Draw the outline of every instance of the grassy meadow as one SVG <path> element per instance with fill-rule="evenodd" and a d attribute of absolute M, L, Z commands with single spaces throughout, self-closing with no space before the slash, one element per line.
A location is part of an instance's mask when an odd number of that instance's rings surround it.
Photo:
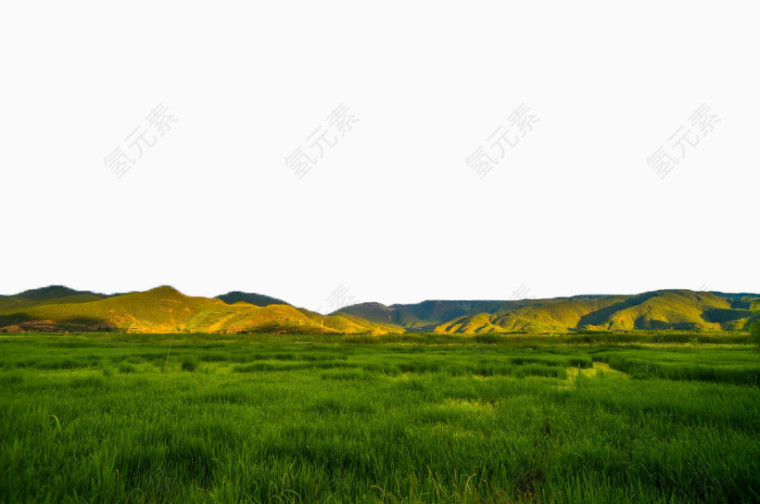
<path fill-rule="evenodd" d="M 110 333 L 85 335 L 0 335 L 0 502 L 276 502 L 280 503 L 359 502 L 449 502 L 456 503 L 571 502 L 620 503 L 627 502 L 760 502 L 760 352 L 745 344 L 745 337 L 674 336 L 464 337 L 445 335 L 402 335 L 382 337 L 286 336 L 123 335 Z"/>

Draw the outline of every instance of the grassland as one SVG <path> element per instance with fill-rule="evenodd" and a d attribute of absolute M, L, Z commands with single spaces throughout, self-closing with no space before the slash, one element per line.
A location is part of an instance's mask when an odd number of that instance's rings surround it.
<path fill-rule="evenodd" d="M 310 336 L 128 335 L 111 333 L 82 335 L 0 335 L 0 502 L 600 502 L 760 502 L 760 355 L 739 336 L 578 336 L 557 338 L 427 335 L 373 337 Z"/>

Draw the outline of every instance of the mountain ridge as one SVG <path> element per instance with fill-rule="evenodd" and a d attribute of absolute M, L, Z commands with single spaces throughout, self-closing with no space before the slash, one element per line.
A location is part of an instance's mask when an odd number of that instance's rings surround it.
<path fill-rule="evenodd" d="M 266 306 L 258 306 L 241 301 L 229 305 L 223 299 L 187 296 L 171 286 L 162 286 L 141 292 L 136 292 L 97 299 L 84 299 L 79 302 L 68 302 L 72 296 L 80 296 L 66 291 L 64 298 L 52 298 L 43 304 L 36 303 L 18 306 L 19 297 L 14 305 L 9 307 L 7 302 L 0 311 L 0 332 L 58 331 L 121 331 L 131 333 L 181 333 L 200 332 L 226 334 L 268 332 L 330 334 L 363 334 L 378 335 L 403 331 L 397 328 L 389 327 L 356 317 L 336 315 L 326 316 L 299 309 L 288 304 L 270 304 Z"/>
<path fill-rule="evenodd" d="M 215 297 L 222 300 L 228 304 L 233 304 L 237 302 L 245 302 L 257 306 L 263 307 L 275 304 L 286 305 L 291 305 L 291 304 L 280 299 L 265 295 L 256 293 L 248 293 L 240 291 L 232 291 L 222 295 L 217 296 Z"/>
<path fill-rule="evenodd" d="M 752 320 L 760 318 L 760 294 L 746 294 L 734 295 L 725 293 L 682 289 L 662 289 L 631 295 L 577 295 L 565 297 L 515 300 L 429 300 L 418 303 L 385 305 L 378 303 L 361 303 L 341 308 L 332 314 L 348 313 L 374 321 L 381 320 L 397 324 L 409 331 L 422 330 L 441 334 L 530 333 L 570 332 L 582 330 L 613 331 L 638 330 L 688 330 L 703 331 L 742 330 Z"/>
<path fill-rule="evenodd" d="M 144 333 L 173 333 L 202 332 L 226 334 L 238 333 L 277 332 L 331 334 L 365 334 L 376 335 L 407 332 L 424 332 L 465 335 L 523 333 L 568 333 L 576 331 L 625 331 L 650 330 L 730 331 L 743 330 L 749 322 L 760 319 L 760 294 L 739 294 L 681 289 L 664 289 L 629 295 L 590 294 L 554 298 L 495 300 L 426 300 L 419 303 L 386 305 L 375 302 L 353 304 L 325 315 L 294 306 L 282 300 L 261 294 L 234 291 L 212 298 L 185 295 L 173 287 L 166 285 L 143 291 L 109 295 L 71 289 L 64 286 L 54 285 L 7 296 L 0 296 L 0 332 L 47 331 L 86 331 L 99 330 Z"/>

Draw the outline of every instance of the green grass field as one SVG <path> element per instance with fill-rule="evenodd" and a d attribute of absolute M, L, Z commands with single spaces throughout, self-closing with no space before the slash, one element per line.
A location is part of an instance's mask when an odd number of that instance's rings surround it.
<path fill-rule="evenodd" d="M 104 334 L 100 335 L 18 335 L 0 336 L 0 502 L 469 502 L 473 503 L 548 502 L 760 502 L 760 353 L 743 344 L 743 337 L 677 338 L 586 336 L 559 338 L 510 337 L 398 336 L 375 338 L 324 336 L 149 336 Z"/>

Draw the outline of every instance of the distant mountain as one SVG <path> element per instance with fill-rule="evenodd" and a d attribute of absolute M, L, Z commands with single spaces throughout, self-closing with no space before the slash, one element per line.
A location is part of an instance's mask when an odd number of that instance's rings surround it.
<path fill-rule="evenodd" d="M 357 304 L 345 307 L 333 313 L 334 315 L 349 314 L 377 322 L 392 324 L 409 330 L 424 331 L 431 331 L 440 324 L 468 314 L 479 313 L 488 313 L 516 308 L 530 304 L 532 300 L 514 301 L 448 301 L 430 300 L 415 304 L 396 304 L 388 306 L 373 302 Z"/>
<path fill-rule="evenodd" d="M 84 294 L 93 295 L 101 297 L 105 297 L 104 295 L 98 294 L 88 291 L 78 291 L 64 286 L 56 285 L 52 285 L 50 286 L 36 289 L 28 290 L 16 295 L 16 296 L 37 301 L 42 301 L 51 299 L 67 297 L 75 295 L 80 295 Z"/>
<path fill-rule="evenodd" d="M 141 333 L 175 333 L 198 332 L 227 334 L 260 332 L 334 334 L 369 334 L 376 335 L 409 331 L 465 335 L 498 333 L 565 333 L 575 331 L 687 330 L 699 331 L 742 330 L 753 320 L 760 319 L 760 295 L 678 290 L 662 290 L 633 295 L 586 295 L 547 299 L 450 301 L 434 300 L 413 304 L 395 304 L 365 303 L 349 306 L 328 315 L 297 308 L 281 300 L 263 295 L 236 291 L 214 298 L 186 296 L 172 287 L 165 286 L 147 291 L 108 296 L 87 291 L 78 291 L 61 286 L 53 286 L 0 297 L 0 331 L 119 331 Z"/>
<path fill-rule="evenodd" d="M 729 299 L 738 299 L 747 297 L 748 298 L 760 298 L 760 294 L 756 293 L 726 293 L 718 291 L 708 291 L 713 294 Z"/>
<path fill-rule="evenodd" d="M 138 333 L 172 333 L 197 332 L 230 334 L 237 333 L 271 332 L 276 333 L 300 333 L 385 334 L 402 330 L 350 316 L 324 316 L 299 310 L 289 305 L 277 304 L 262 307 L 243 302 L 228 304 L 221 299 L 186 296 L 168 285 L 144 292 L 137 292 L 84 302 L 69 303 L 60 301 L 72 297 L 54 298 L 49 303 L 31 305 L 0 313 L 0 331 L 10 332 L 31 331 L 99 331 L 114 330 Z"/>
<path fill-rule="evenodd" d="M 682 290 L 662 290 L 636 295 L 594 295 L 547 299 L 530 299 L 514 301 L 425 301 L 420 303 L 388 306 L 377 303 L 365 303 L 349 306 L 337 311 L 333 315 L 350 314 L 372 321 L 393 324 L 407 330 L 462 334 L 566 332 L 580 330 L 656 330 L 672 329 L 705 331 L 743 329 L 748 321 L 760 318 L 760 296 L 750 294 L 735 296 L 717 293 Z"/>
<path fill-rule="evenodd" d="M 107 295 L 86 291 L 77 291 L 68 287 L 56 285 L 37 289 L 28 290 L 18 294 L 9 296 L 0 296 L 0 313 L 8 312 L 17 310 L 21 308 L 33 306 L 40 304 L 65 303 L 78 303 L 94 301 L 106 298 Z"/>
<path fill-rule="evenodd" d="M 218 296 L 216 297 L 228 304 L 233 304 L 239 302 L 243 302 L 262 307 L 276 304 L 281 305 L 290 305 L 290 303 L 273 297 L 255 293 L 248 293 L 237 291 L 233 291 L 223 295 Z"/>

